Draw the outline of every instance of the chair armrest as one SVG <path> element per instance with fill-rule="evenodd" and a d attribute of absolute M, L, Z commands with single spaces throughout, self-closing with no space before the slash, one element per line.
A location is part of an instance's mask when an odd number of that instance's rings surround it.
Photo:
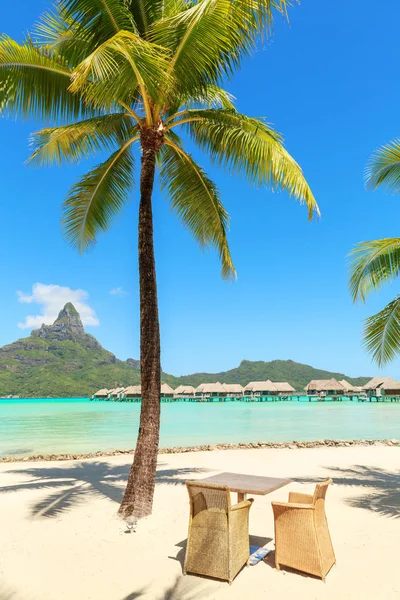
<path fill-rule="evenodd" d="M 247 508 L 249 509 L 254 501 L 253 497 L 249 499 L 245 500 L 235 505 L 230 508 L 230 512 L 231 512 Z"/>
<path fill-rule="evenodd" d="M 272 502 L 271 504 L 274 509 L 274 507 L 279 508 L 285 510 L 301 509 L 308 510 L 314 510 L 315 506 L 312 504 L 295 503 L 287 502 Z"/>
<path fill-rule="evenodd" d="M 308 504 L 312 504 L 313 500 L 313 496 L 308 494 L 304 494 L 299 492 L 290 492 L 289 495 L 289 502 L 294 503 Z"/>

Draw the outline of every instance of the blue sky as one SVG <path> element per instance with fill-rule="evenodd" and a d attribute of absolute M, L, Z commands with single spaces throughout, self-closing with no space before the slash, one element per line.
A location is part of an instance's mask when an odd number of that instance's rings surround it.
<path fill-rule="evenodd" d="M 378 5 L 371 0 L 354 0 L 343 7 L 333 0 L 306 0 L 290 12 L 290 25 L 279 19 L 273 39 L 243 63 L 242 69 L 226 87 L 236 96 L 238 109 L 250 115 L 263 116 L 284 134 L 287 148 L 301 164 L 322 210 L 322 219 L 308 224 L 306 210 L 287 196 L 249 187 L 247 182 L 210 166 L 206 158 L 196 155 L 220 187 L 224 201 L 231 216 L 230 245 L 238 275 L 237 283 L 222 282 L 217 256 L 213 251 L 202 252 L 170 212 L 166 201 L 157 189 L 154 198 L 156 248 L 162 339 L 162 363 L 165 370 L 175 374 L 229 369 L 244 359 L 257 360 L 290 359 L 354 376 L 379 373 L 361 347 L 362 319 L 382 308 L 397 292 L 396 282 L 368 299 L 366 305 L 352 305 L 347 286 L 346 255 L 357 241 L 399 235 L 400 199 L 380 191 L 373 193 L 363 190 L 363 170 L 369 155 L 376 147 L 399 135 L 400 58 L 400 4 L 393 0 Z M 41 315 L 51 316 L 63 300 L 72 296 L 82 306 L 88 330 L 121 359 L 139 356 L 137 249 L 138 192 L 133 192 L 131 202 L 109 232 L 101 237 L 95 248 L 82 257 L 63 240 L 59 225 L 61 203 L 71 185 L 90 164 L 39 170 L 23 165 L 28 155 L 28 137 L 40 124 L 0 119 L 2 153 L 0 182 L 2 203 L 0 330 L 0 346 L 30 333 L 20 327 L 41 321 Z M 0 30 L 18 39 L 50 3 L 44 0 L 20 0 L 17 11 L 11 3 L 0 3 Z M 384 372 L 398 378 L 398 360 Z"/>

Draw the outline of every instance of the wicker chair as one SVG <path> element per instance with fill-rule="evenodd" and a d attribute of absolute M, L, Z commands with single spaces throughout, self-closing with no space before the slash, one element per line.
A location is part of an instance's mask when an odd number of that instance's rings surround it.
<path fill-rule="evenodd" d="M 316 485 L 314 495 L 293 492 L 289 493 L 289 503 L 272 502 L 275 522 L 275 561 L 277 570 L 282 565 L 320 577 L 324 581 L 327 574 L 336 561 L 325 513 L 325 497 L 328 485 L 332 483 L 332 479 Z"/>
<path fill-rule="evenodd" d="M 249 534 L 248 530 L 249 512 L 253 499 L 245 500 L 231 507 L 229 487 L 197 482 L 186 482 L 190 500 L 190 515 L 188 536 L 184 568 L 184 574 L 193 573 L 213 577 L 231 582 L 246 563 L 249 558 Z"/>

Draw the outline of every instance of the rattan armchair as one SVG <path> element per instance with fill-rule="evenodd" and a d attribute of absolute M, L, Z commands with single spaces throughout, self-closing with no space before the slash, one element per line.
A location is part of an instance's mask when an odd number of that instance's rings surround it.
<path fill-rule="evenodd" d="M 331 478 L 317 485 L 313 495 L 291 492 L 288 503 L 272 502 L 275 522 L 275 561 L 277 570 L 282 565 L 320 577 L 324 580 L 327 574 L 336 561 L 325 513 L 325 498 L 328 485 L 332 483 Z"/>
<path fill-rule="evenodd" d="M 245 500 L 231 507 L 229 487 L 197 482 L 186 482 L 190 501 L 190 515 L 188 536 L 184 568 L 184 574 L 193 573 L 213 577 L 231 582 L 249 559 L 249 533 L 248 528 L 249 512 L 253 499 Z"/>

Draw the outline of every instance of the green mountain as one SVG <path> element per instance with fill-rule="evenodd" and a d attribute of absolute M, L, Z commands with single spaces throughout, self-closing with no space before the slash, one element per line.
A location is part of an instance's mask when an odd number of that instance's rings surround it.
<path fill-rule="evenodd" d="M 134 385 L 140 383 L 140 372 L 130 364 L 117 359 L 114 355 L 103 348 L 95 338 L 85 332 L 79 314 L 71 303 L 67 303 L 52 326 L 43 325 L 26 338 L 0 348 L 0 396 L 17 395 L 24 397 L 84 397 L 92 395 L 98 388 Z"/>
<path fill-rule="evenodd" d="M 21 397 L 88 397 L 101 388 L 124 387 L 140 383 L 139 361 L 132 359 L 125 361 L 118 360 L 115 355 L 103 348 L 95 338 L 85 332 L 79 314 L 71 303 L 67 303 L 54 323 L 49 326 L 43 325 L 40 329 L 33 331 L 30 336 L 0 348 L 0 396 L 17 395 Z M 276 381 L 287 381 L 299 391 L 312 379 L 346 379 L 355 385 L 361 385 L 367 382 L 371 377 L 351 378 L 340 373 L 334 373 L 291 361 L 254 362 L 244 360 L 237 368 L 218 373 L 200 373 L 179 377 L 163 373 L 162 380 L 174 387 L 183 384 L 196 386 L 203 382 L 240 383 L 245 386 L 249 381 L 271 380 Z"/>
<path fill-rule="evenodd" d="M 339 380 L 345 379 L 354 385 L 363 385 L 372 378 L 370 377 L 363 377 L 353 378 L 341 373 L 332 372 L 314 368 L 310 366 L 289 360 L 276 360 L 269 362 L 243 360 L 238 367 L 227 371 L 212 374 L 208 373 L 197 373 L 180 377 L 169 376 L 168 383 L 173 386 L 182 384 L 197 386 L 203 382 L 213 383 L 218 381 L 222 383 L 239 383 L 244 386 L 251 381 L 285 381 L 289 383 L 298 391 L 302 391 L 309 381 L 315 379 L 327 379 L 334 378 Z"/>

